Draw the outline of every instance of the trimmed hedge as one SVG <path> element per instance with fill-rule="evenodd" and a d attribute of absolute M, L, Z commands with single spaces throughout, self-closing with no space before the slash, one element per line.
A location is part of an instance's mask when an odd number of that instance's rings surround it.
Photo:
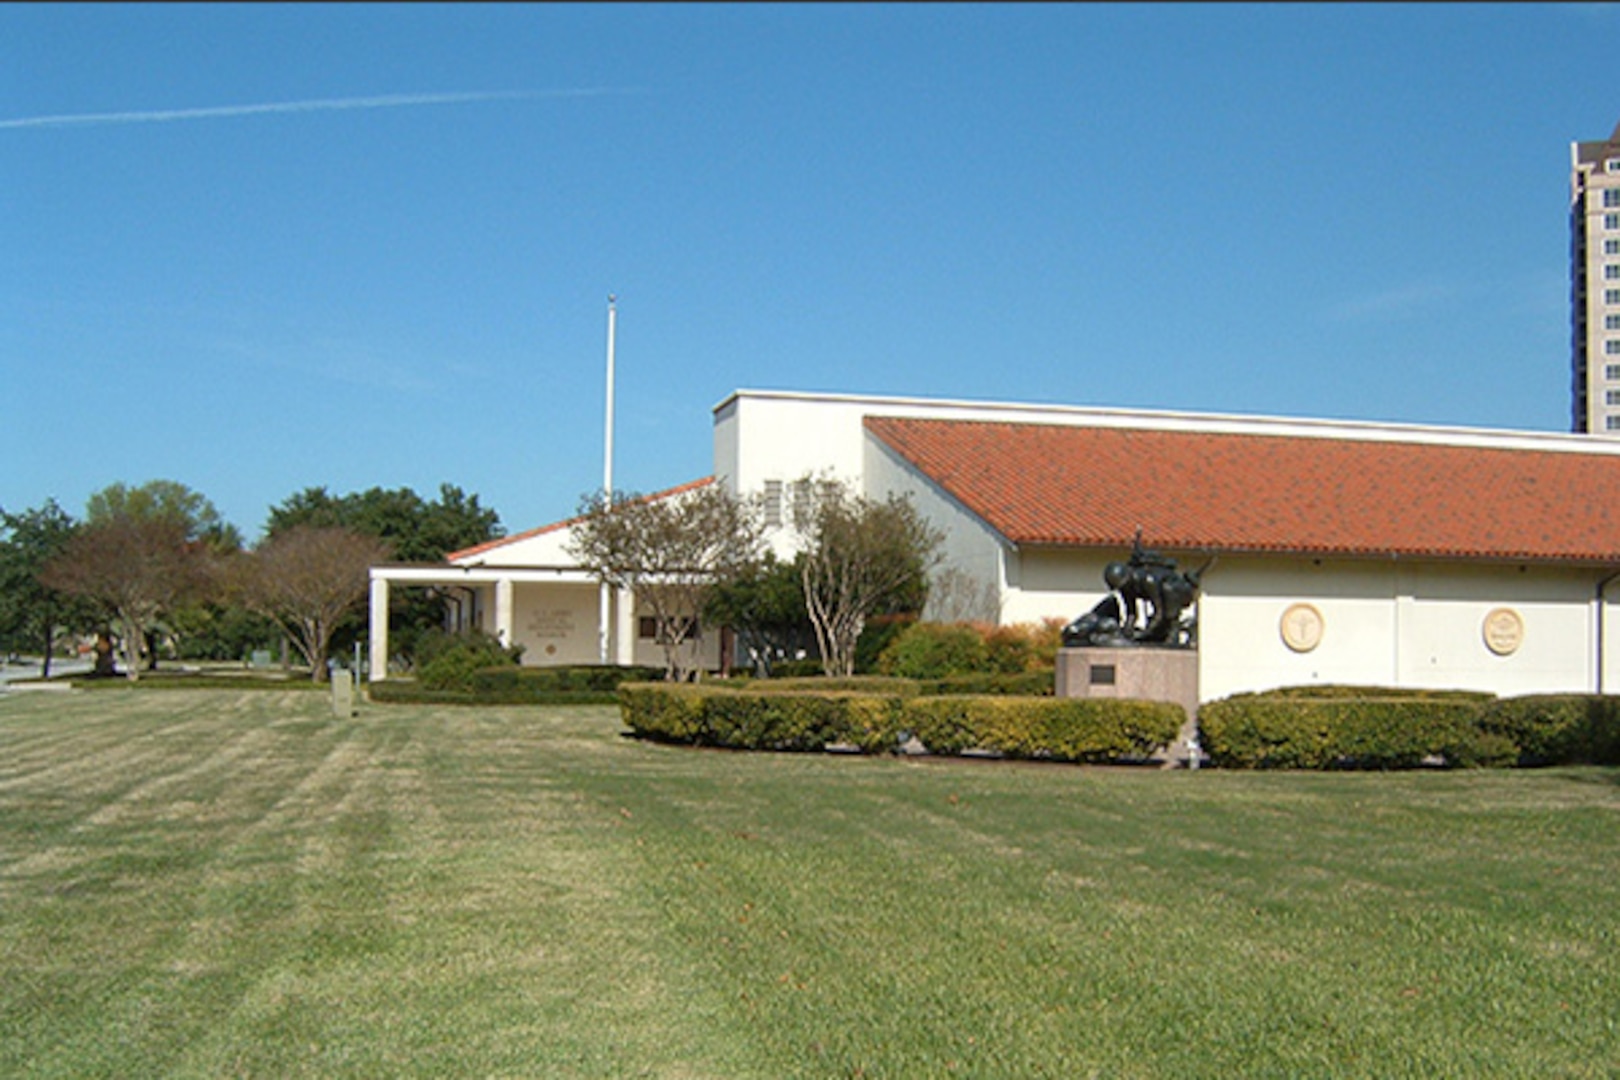
<path fill-rule="evenodd" d="M 914 692 L 880 692 L 785 690 L 759 684 L 740 689 L 709 685 L 638 683 L 619 687 L 622 719 L 639 736 L 670 742 L 747 749 L 817 751 L 836 745 L 853 746 L 867 752 L 894 751 L 909 732 L 932 752 L 946 754 L 975 750 L 1017 757 L 1091 762 L 1143 758 L 1174 740 L 1185 718 L 1182 708 L 1172 704 L 1113 699 L 1091 700 L 975 695 L 919 696 Z"/>
<path fill-rule="evenodd" d="M 1413 768 L 1433 761 L 1451 765 L 1508 765 L 1518 755 L 1513 741 L 1481 729 L 1478 723 L 1482 708 L 1481 695 L 1437 693 L 1426 696 L 1382 695 L 1349 697 L 1324 694 L 1317 697 L 1284 693 L 1238 695 L 1202 706 L 1199 711 L 1200 742 L 1214 765 L 1221 767 L 1319 769 L 1342 768 L 1378 769 Z"/>
<path fill-rule="evenodd" d="M 471 679 L 471 690 L 478 694 L 518 694 L 539 695 L 563 692 L 594 692 L 612 694 L 621 683 L 629 681 L 648 681 L 662 677 L 662 667 L 603 665 L 574 665 L 555 667 L 489 667 L 475 672 Z"/>
<path fill-rule="evenodd" d="M 623 720 L 638 736 L 669 742 L 746 749 L 817 751 L 833 745 L 853 745 L 869 752 L 894 746 L 903 699 L 900 695 L 833 691 L 823 693 L 720 689 L 705 685 L 658 683 L 625 683 L 617 691 Z"/>
<path fill-rule="evenodd" d="M 1028 698 L 965 695 L 920 697 L 907 701 L 902 719 L 909 729 L 931 752 L 946 754 L 975 750 L 997 753 L 1007 757 L 1092 762 L 1144 759 L 1174 740 L 1186 718 L 1184 710 L 1177 704 L 1124 699 Z"/>
<path fill-rule="evenodd" d="M 477 669 L 466 674 L 462 688 L 440 688 L 409 680 L 388 680 L 370 684 L 371 701 L 384 703 L 463 704 L 612 704 L 617 701 L 616 690 L 620 683 L 660 677 L 664 669 L 642 666 L 586 665 L 541 668 L 502 665 Z"/>
<path fill-rule="evenodd" d="M 896 676 L 860 675 L 845 677 L 828 677 L 820 675 L 759 679 L 712 680 L 702 684 L 710 689 L 748 691 L 766 693 L 787 693 L 800 692 L 823 693 L 851 692 L 913 696 L 921 690 L 916 680 Z"/>
<path fill-rule="evenodd" d="M 1451 689 L 1398 688 L 1389 687 L 1341 684 L 1307 684 L 1274 689 L 1255 696 L 1301 699 L 1387 699 L 1394 698 L 1416 700 L 1448 700 L 1484 703 L 1497 700 L 1491 692 Z"/>
<path fill-rule="evenodd" d="M 716 680 L 704 684 L 712 688 L 750 689 L 765 692 L 820 692 L 853 691 L 910 696 L 920 695 L 967 694 L 1027 696 L 1052 696 L 1055 691 L 1055 673 L 1049 670 L 1009 674 L 984 673 L 964 674 L 928 679 L 915 679 L 898 676 L 862 675 L 843 677 L 810 676 L 789 678 Z"/>
<path fill-rule="evenodd" d="M 918 692 L 924 696 L 945 695 L 983 695 L 1052 697 L 1055 693 L 1055 671 L 1049 669 L 1015 673 L 959 674 L 936 679 L 918 680 Z"/>
<path fill-rule="evenodd" d="M 1591 694 L 1543 694 L 1496 700 L 1483 708 L 1478 727 L 1488 735 L 1508 741 L 1515 747 L 1520 765 L 1587 764 L 1620 765 L 1620 698 Z"/>

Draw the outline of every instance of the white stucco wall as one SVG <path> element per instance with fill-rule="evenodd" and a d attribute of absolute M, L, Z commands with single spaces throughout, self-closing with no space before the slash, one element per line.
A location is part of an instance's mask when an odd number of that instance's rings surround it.
<path fill-rule="evenodd" d="M 596 663 L 599 659 L 598 621 L 599 589 L 592 584 L 518 584 L 514 590 L 513 619 L 514 642 L 525 647 L 522 662 L 527 666 L 543 666 Z"/>
<path fill-rule="evenodd" d="M 452 565 L 463 566 L 520 567 L 573 567 L 577 561 L 565 550 L 572 531 L 566 527 L 554 527 L 526 536 L 521 534 L 477 553 L 453 560 Z"/>
<path fill-rule="evenodd" d="M 1004 541 L 981 519 L 965 510 L 937 486 L 908 466 L 881 442 L 866 436 L 863 470 L 868 496 L 882 499 L 894 494 L 909 498 L 920 514 L 944 532 L 939 561 L 932 574 L 935 585 L 924 618 L 951 620 L 952 615 L 992 622 L 1002 621 L 1006 585 L 1003 561 Z M 984 599 L 972 612 L 962 611 L 963 592 L 968 590 Z M 949 581 L 957 597 L 944 596 L 939 583 Z M 941 602 L 952 605 L 949 614 L 938 610 Z"/>
<path fill-rule="evenodd" d="M 1007 559 L 1008 594 L 1003 605 L 1003 623 L 1024 623 L 1039 622 L 1047 618 L 1060 618 L 1066 623 L 1092 609 L 1107 593 L 1102 571 L 1108 562 L 1128 558 L 1129 549 L 1090 551 L 1035 548 L 1023 548 L 1009 552 Z"/>
<path fill-rule="evenodd" d="M 1198 605 L 1201 699 L 1290 685 L 1337 684 L 1479 689 L 1503 695 L 1558 691 L 1588 691 L 1597 688 L 1594 589 L 1600 573 L 1592 569 L 1459 563 L 1222 556 L 1206 573 Z M 1002 622 L 1036 621 L 1050 615 L 1072 620 L 1103 597 L 1102 569 L 1108 560 L 1127 557 L 1128 551 L 1082 552 L 1053 549 L 1015 552 Z M 1323 635 L 1315 650 L 1299 653 L 1286 646 L 1281 633 L 1282 614 L 1294 603 L 1310 604 L 1322 615 Z M 1516 612 L 1524 626 L 1522 643 L 1511 655 L 1497 655 L 1485 645 L 1485 616 L 1504 606 Z M 1611 692 L 1620 688 L 1620 624 L 1612 597 L 1607 608 L 1604 687 Z M 1184 569 L 1196 569 L 1205 559 L 1198 553 L 1169 552 Z"/>

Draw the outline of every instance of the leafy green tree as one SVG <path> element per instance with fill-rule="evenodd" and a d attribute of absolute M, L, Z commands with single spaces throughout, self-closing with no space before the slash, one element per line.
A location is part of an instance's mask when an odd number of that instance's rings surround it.
<path fill-rule="evenodd" d="M 760 562 L 744 568 L 734 579 L 717 583 L 709 598 L 703 617 L 708 624 L 729 626 L 736 635 L 742 652 L 753 659 L 757 675 L 768 678 L 776 661 L 795 657 L 801 651 L 815 648 L 814 634 L 805 605 L 800 569 L 796 562 L 782 562 L 768 549 Z"/>
<path fill-rule="evenodd" d="M 64 623 L 85 622 L 87 613 L 72 597 L 41 582 L 40 573 L 46 564 L 65 549 L 77 526 L 73 519 L 50 498 L 42 506 L 11 514 L 0 508 L 0 650 L 7 653 L 41 651 L 41 677 L 48 677 L 58 628 Z"/>
<path fill-rule="evenodd" d="M 857 643 L 869 617 L 903 604 L 923 606 L 929 569 L 937 562 L 943 533 L 929 523 L 908 499 L 893 495 L 881 502 L 853 492 L 847 484 L 808 478 L 797 485 L 792 520 L 804 546 L 799 563 L 806 606 L 817 640 L 826 674 L 845 677 L 855 672 Z"/>
<path fill-rule="evenodd" d="M 456 485 L 441 484 L 438 498 L 429 502 L 409 488 L 386 490 L 379 487 L 335 497 L 324 487 L 311 487 L 292 495 L 271 510 L 265 530 L 269 538 L 298 525 L 340 526 L 391 542 L 395 559 L 404 562 L 439 562 L 449 553 L 504 536 L 497 511 L 481 506 L 477 494 L 469 495 Z"/>
<path fill-rule="evenodd" d="M 179 527 L 187 541 L 202 541 L 215 550 L 240 550 L 243 540 L 238 529 L 223 519 L 209 499 L 181 483 L 159 479 L 131 488 L 117 482 L 92 494 L 86 504 L 86 522 L 93 525 L 124 518 L 140 521 L 164 521 Z"/>
<path fill-rule="evenodd" d="M 174 636 L 179 659 L 185 660 L 218 661 L 241 661 L 258 649 L 270 650 L 284 639 L 283 631 L 271 620 L 226 597 L 217 595 L 201 602 L 183 605 L 168 616 L 167 624 Z"/>

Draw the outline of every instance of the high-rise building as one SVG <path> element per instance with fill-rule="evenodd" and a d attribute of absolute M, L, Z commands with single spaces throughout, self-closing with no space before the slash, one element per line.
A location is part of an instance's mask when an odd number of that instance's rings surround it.
<path fill-rule="evenodd" d="M 1571 259 L 1573 431 L 1620 436 L 1620 123 L 1607 140 L 1571 144 Z"/>

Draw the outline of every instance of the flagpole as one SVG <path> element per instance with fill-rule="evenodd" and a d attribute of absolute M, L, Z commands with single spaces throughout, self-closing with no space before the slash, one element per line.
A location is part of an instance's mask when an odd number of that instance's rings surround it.
<path fill-rule="evenodd" d="M 606 508 L 611 508 L 613 488 L 614 387 L 615 372 L 616 297 L 610 293 L 608 300 L 604 456 L 603 491 Z M 599 661 L 603 664 L 609 663 L 611 606 L 609 585 L 604 580 L 599 587 Z"/>
<path fill-rule="evenodd" d="M 604 452 L 604 492 L 610 499 L 613 491 L 613 459 L 615 368 L 616 296 L 609 294 L 608 301 L 606 379 L 606 408 Z"/>

